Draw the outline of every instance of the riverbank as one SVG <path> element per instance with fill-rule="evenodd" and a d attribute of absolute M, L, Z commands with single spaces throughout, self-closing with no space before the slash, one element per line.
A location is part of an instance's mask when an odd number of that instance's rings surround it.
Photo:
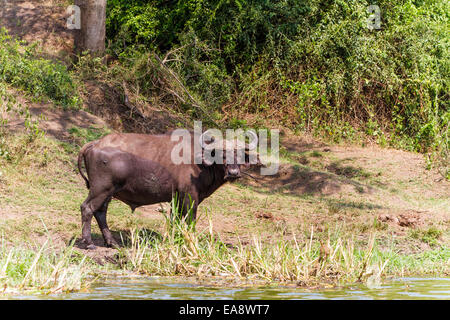
<path fill-rule="evenodd" d="M 97 225 L 93 222 L 93 237 L 98 250 L 85 250 L 80 245 L 80 205 L 87 195 L 87 190 L 77 172 L 75 164 L 78 140 L 105 134 L 108 130 L 73 126 L 69 131 L 73 142 L 62 142 L 46 135 L 30 137 L 15 133 L 7 133 L 3 148 L 12 151 L 9 158 L 1 157 L 0 211 L 2 218 L 0 226 L 3 241 L 0 264 L 2 286 L 12 293 L 27 289 L 45 292 L 55 290 L 48 280 L 55 272 L 55 267 L 46 267 L 50 273 L 41 272 L 25 287 L 34 269 L 41 264 L 57 266 L 63 271 L 67 267 L 78 269 L 80 279 L 74 287 L 72 279 L 57 290 L 81 290 L 89 286 L 86 275 L 99 275 L 112 270 L 125 270 L 140 274 L 182 277 L 195 277 L 200 284 L 211 276 L 221 276 L 224 283 L 239 285 L 248 281 L 271 283 L 288 283 L 300 286 L 340 285 L 357 282 L 366 282 L 373 275 L 380 277 L 419 275 L 449 276 L 449 209 L 448 181 L 439 178 L 439 173 L 427 170 L 423 155 L 374 146 L 330 145 L 306 136 L 285 135 L 281 140 L 282 151 L 280 170 L 277 175 L 256 181 L 244 178 L 237 183 L 224 185 L 201 205 L 195 232 L 188 229 L 184 223 L 174 229 L 164 217 L 171 204 L 156 205 L 139 208 L 134 214 L 121 202 L 113 200 L 108 211 L 108 222 L 115 238 L 122 245 L 119 250 L 106 248 Z M 27 249 L 25 264 L 15 250 Z M 71 255 L 66 253 L 70 244 L 74 245 Z M 47 254 L 53 258 L 36 258 Z M 21 271 L 16 273 L 17 265 L 21 266 Z"/>

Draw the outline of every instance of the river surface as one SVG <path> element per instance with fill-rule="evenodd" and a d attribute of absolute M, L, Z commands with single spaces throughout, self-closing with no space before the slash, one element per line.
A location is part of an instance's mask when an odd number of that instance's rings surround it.
<path fill-rule="evenodd" d="M 24 296 L 17 297 L 13 299 L 153 299 L 239 299 L 243 300 L 260 299 L 282 300 L 293 299 L 331 299 L 350 300 L 373 299 L 441 299 L 450 300 L 450 278 L 399 278 L 383 282 L 377 286 L 370 288 L 363 284 L 354 285 L 341 288 L 308 290 L 304 288 L 290 287 L 252 287 L 240 288 L 200 285 L 190 280 L 180 280 L 172 278 L 146 277 L 137 278 L 133 279 L 118 277 L 117 278 L 93 284 L 88 292 L 81 292 L 61 294 Z"/>

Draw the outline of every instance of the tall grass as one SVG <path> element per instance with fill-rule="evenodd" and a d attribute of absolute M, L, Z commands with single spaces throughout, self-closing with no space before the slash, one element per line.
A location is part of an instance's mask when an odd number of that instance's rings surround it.
<path fill-rule="evenodd" d="M 314 230 L 311 230 L 310 240 L 300 243 L 294 234 L 292 240 L 281 240 L 274 244 L 265 243 L 259 236 L 253 234 L 251 242 L 245 245 L 240 241 L 233 245 L 224 243 L 215 232 L 211 220 L 209 220 L 209 227 L 199 232 L 184 222 L 166 223 L 164 231 L 160 238 L 141 230 L 133 229 L 130 238 L 130 247 L 119 251 L 121 267 L 148 275 L 197 277 L 201 281 L 207 282 L 213 278 L 240 284 L 245 283 L 295 283 L 302 286 L 325 285 L 342 285 L 363 281 L 368 287 L 378 285 L 385 276 L 404 276 L 415 274 L 445 275 L 449 273 L 448 263 L 450 256 L 450 249 L 443 247 L 427 253 L 405 256 L 392 250 L 380 250 L 377 246 L 375 236 L 372 234 L 364 246 L 351 238 L 339 238 L 323 242 L 314 239 Z"/>
<path fill-rule="evenodd" d="M 195 276 L 206 281 L 211 277 L 218 276 L 240 282 L 252 281 L 275 282 L 295 282 L 302 285 L 311 285 L 323 283 L 339 284 L 380 279 L 388 260 L 374 254 L 376 247 L 375 237 L 371 237 L 365 247 L 356 247 L 354 239 L 339 239 L 322 243 L 314 239 L 314 230 L 311 230 L 311 235 L 308 241 L 300 243 L 295 235 L 291 240 L 281 240 L 274 244 L 266 244 L 258 235 L 253 235 L 251 243 L 246 245 L 239 241 L 232 245 L 224 243 L 215 232 L 210 218 L 208 227 L 200 231 L 196 231 L 192 224 L 185 223 L 183 219 L 173 220 L 167 214 L 164 231 L 160 237 L 156 237 L 135 229 L 131 232 L 129 249 L 120 249 L 122 267 L 146 274 L 165 276 Z"/>
<path fill-rule="evenodd" d="M 0 248 L 0 293 L 8 294 L 29 292 L 40 293 L 50 293 L 65 292 L 79 290 L 88 286 L 91 281 L 86 281 L 90 270 L 86 261 L 86 256 L 83 257 L 75 252 L 72 245 L 60 251 L 55 250 L 48 239 L 41 247 L 30 247 L 25 245 L 15 246 L 8 245 L 6 240 L 2 237 Z"/>

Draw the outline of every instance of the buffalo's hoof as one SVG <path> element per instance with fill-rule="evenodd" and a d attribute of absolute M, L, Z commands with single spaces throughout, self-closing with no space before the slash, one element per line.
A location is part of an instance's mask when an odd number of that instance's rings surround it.
<path fill-rule="evenodd" d="M 110 243 L 106 243 L 106 246 L 109 248 L 118 249 L 119 247 L 119 246 L 116 242 L 112 242 Z"/>
<path fill-rule="evenodd" d="M 96 248 L 97 247 L 93 244 L 88 244 L 86 247 L 87 250 L 95 250 Z"/>

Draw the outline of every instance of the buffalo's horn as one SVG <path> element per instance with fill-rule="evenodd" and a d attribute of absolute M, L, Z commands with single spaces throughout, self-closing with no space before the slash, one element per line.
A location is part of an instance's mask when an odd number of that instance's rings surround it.
<path fill-rule="evenodd" d="M 247 144 L 246 149 L 250 150 L 254 150 L 257 147 L 258 143 L 258 138 L 255 132 L 250 130 L 247 130 L 249 131 L 245 131 L 251 136 L 254 138 L 249 140 L 251 141 Z"/>

